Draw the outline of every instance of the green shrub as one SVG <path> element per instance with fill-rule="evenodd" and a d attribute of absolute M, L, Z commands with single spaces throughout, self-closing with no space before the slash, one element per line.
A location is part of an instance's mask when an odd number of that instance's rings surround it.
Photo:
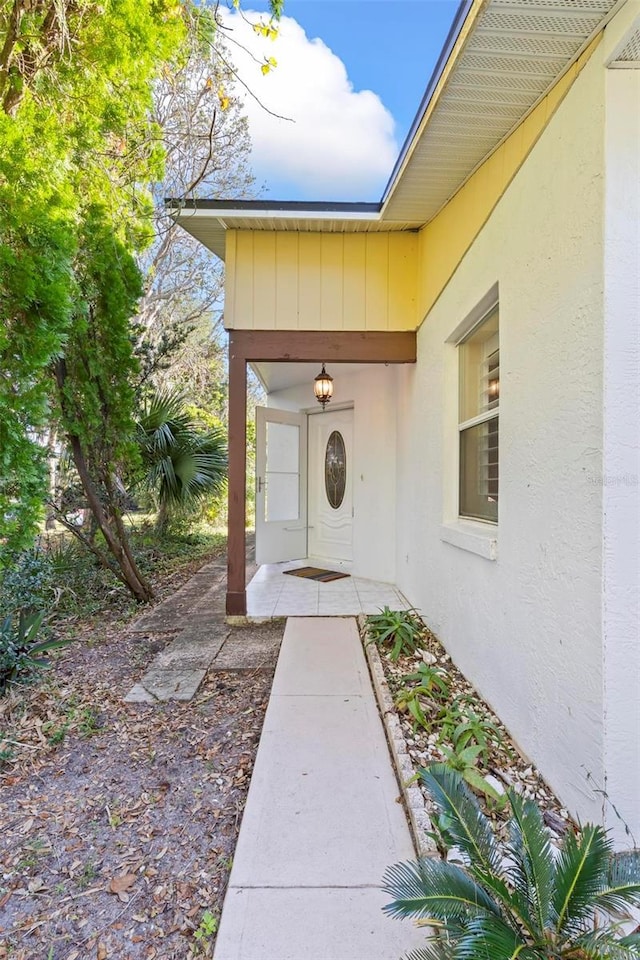
<path fill-rule="evenodd" d="M 386 648 L 390 648 L 389 657 L 391 661 L 397 661 L 401 655 L 409 656 L 414 654 L 423 647 L 423 636 L 424 626 L 418 614 L 414 609 L 397 611 L 393 611 L 385 605 L 378 614 L 367 616 L 365 626 L 370 643 L 375 643 Z"/>
<path fill-rule="evenodd" d="M 436 824 L 444 847 L 456 847 L 465 861 L 463 866 L 433 858 L 392 866 L 386 873 L 382 886 L 395 900 L 383 909 L 394 917 L 413 917 L 426 927 L 427 946 L 412 955 L 416 960 L 621 960 L 637 960 L 640 955 L 640 934 L 623 935 L 621 921 L 629 918 L 631 908 L 640 906 L 640 851 L 615 854 L 602 826 L 586 824 L 577 836 L 568 832 L 562 849 L 556 857 L 539 807 L 510 790 L 507 795 L 512 814 L 508 824 L 509 841 L 504 845 L 459 775 L 439 763 L 419 772 L 437 808 Z"/>
<path fill-rule="evenodd" d="M 21 678 L 25 678 L 38 670 L 49 666 L 49 662 L 42 654 L 66 644 L 70 640 L 57 640 L 49 638 L 37 643 L 36 638 L 42 626 L 44 616 L 43 612 L 28 615 L 21 611 L 17 618 L 9 616 L 0 622 L 0 693 L 4 692 L 9 684 Z"/>
<path fill-rule="evenodd" d="M 0 574 L 0 616 L 5 617 L 24 611 L 31 613 L 37 610 L 48 609 L 54 596 L 50 564 L 46 553 L 38 547 L 10 556 Z"/>

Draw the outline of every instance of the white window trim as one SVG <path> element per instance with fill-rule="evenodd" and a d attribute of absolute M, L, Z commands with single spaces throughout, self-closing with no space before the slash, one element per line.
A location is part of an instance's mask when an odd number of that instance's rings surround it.
<path fill-rule="evenodd" d="M 442 524 L 440 531 L 440 540 L 445 542 L 491 561 L 497 560 L 498 554 L 498 541 L 496 525 L 472 520 L 461 519 L 457 522 L 452 524 Z M 490 533 L 486 528 L 491 527 Z"/>
<path fill-rule="evenodd" d="M 460 549 L 470 552 L 487 560 L 495 562 L 498 558 L 498 524 L 490 521 L 461 517 L 459 513 L 459 482 L 460 460 L 459 442 L 460 430 L 492 418 L 493 411 L 488 411 L 463 423 L 459 423 L 458 392 L 456 388 L 454 401 L 450 391 L 447 391 L 444 408 L 446 412 L 445 427 L 448 437 L 456 437 L 449 459 L 449 483 L 445 475 L 445 486 L 443 502 L 445 506 L 445 517 L 440 529 L 440 540 Z M 498 284 L 496 283 L 475 306 L 462 322 L 458 324 L 446 340 L 448 347 L 448 358 L 444 368 L 458 384 L 459 374 L 457 347 L 480 325 L 499 304 Z M 445 374 L 445 383 L 449 380 Z"/>

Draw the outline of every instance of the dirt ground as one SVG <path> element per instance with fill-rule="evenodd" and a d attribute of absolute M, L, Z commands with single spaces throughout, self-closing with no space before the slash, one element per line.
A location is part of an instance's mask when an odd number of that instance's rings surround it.
<path fill-rule="evenodd" d="M 159 651 L 173 638 L 170 634 L 131 635 L 124 624 L 87 628 L 81 639 L 65 649 L 44 682 L 22 688 L 0 702 L 0 726 L 9 753 L 0 770 L 0 960 L 107 960 L 184 960 L 211 955 L 271 683 L 273 668 L 209 673 L 192 703 L 124 704 L 123 697 Z M 283 626 L 269 624 L 252 629 L 272 644 Z"/>

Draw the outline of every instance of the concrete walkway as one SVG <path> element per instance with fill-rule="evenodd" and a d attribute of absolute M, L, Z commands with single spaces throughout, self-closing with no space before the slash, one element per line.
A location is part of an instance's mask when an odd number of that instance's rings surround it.
<path fill-rule="evenodd" d="M 289 618 L 288 619 L 247 801 L 214 954 L 215 960 L 395 960 L 406 951 L 424 943 L 424 936 L 408 921 L 389 920 L 380 909 L 389 898 L 378 889 L 386 866 L 415 855 L 402 806 L 355 621 L 348 618 Z"/>

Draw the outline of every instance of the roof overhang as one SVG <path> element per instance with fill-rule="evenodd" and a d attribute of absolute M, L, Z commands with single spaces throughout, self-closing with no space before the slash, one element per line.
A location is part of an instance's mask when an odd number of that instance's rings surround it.
<path fill-rule="evenodd" d="M 418 221 L 407 221 L 390 224 L 382 219 L 380 203 L 332 203 L 265 201 L 235 201 L 199 199 L 180 202 L 168 199 L 169 208 L 175 211 L 174 215 L 184 229 L 223 259 L 225 254 L 225 236 L 228 229 L 241 230 L 348 233 L 361 233 L 378 231 L 418 229 L 422 224 Z"/>
<path fill-rule="evenodd" d="M 547 94 L 627 0 L 462 0 L 442 53 L 380 203 L 338 203 L 206 200 L 167 201 L 180 225 L 224 259 L 226 230 L 305 231 L 343 233 L 418 229 L 433 218 Z"/>

